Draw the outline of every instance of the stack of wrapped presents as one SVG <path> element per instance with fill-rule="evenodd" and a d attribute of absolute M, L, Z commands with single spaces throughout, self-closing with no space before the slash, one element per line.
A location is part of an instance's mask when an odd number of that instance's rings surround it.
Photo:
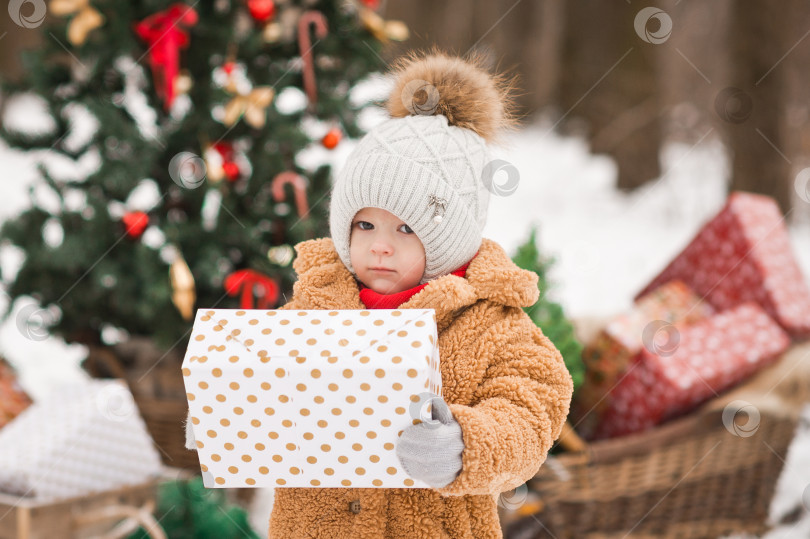
<path fill-rule="evenodd" d="M 704 226 L 681 253 L 636 296 L 632 309 L 613 318 L 585 348 L 586 380 L 572 402 L 572 418 L 578 432 L 587 439 L 596 440 L 640 432 L 685 413 L 743 381 L 776 360 L 792 341 L 810 337 L 810 290 L 794 257 L 784 219 L 776 203 L 766 196 L 734 191 L 721 211 Z"/>

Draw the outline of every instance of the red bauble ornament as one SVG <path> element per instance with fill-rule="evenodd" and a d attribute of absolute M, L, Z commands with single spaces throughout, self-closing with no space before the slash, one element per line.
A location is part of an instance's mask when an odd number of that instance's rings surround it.
<path fill-rule="evenodd" d="M 376 11 L 379 6 L 379 0 L 362 0 L 362 3 L 367 7 L 371 9 Z"/>
<path fill-rule="evenodd" d="M 222 170 L 226 177 L 231 182 L 233 182 L 239 178 L 241 174 L 239 167 L 234 160 L 236 152 L 235 152 L 232 144 L 228 142 L 218 142 L 214 144 L 214 149 L 222 156 Z"/>
<path fill-rule="evenodd" d="M 130 238 L 135 239 L 139 238 L 143 233 L 149 223 L 149 218 L 146 213 L 139 211 L 128 212 L 123 216 L 122 221 L 125 227 L 127 233 Z"/>
<path fill-rule="evenodd" d="M 225 174 L 228 180 L 232 182 L 239 178 L 240 172 L 238 165 L 232 161 L 228 161 L 223 163 L 222 167 Z"/>
<path fill-rule="evenodd" d="M 234 153 L 233 147 L 231 143 L 227 142 L 218 142 L 213 145 L 216 150 L 222 157 L 225 162 L 232 160 Z"/>
<path fill-rule="evenodd" d="M 275 13 L 275 4 L 273 0 L 247 0 L 247 6 L 252 18 L 258 22 L 265 23 L 274 17 Z"/>
<path fill-rule="evenodd" d="M 323 146 L 329 149 L 334 149 L 341 140 L 342 136 L 340 129 L 336 128 L 332 128 L 322 139 Z"/>

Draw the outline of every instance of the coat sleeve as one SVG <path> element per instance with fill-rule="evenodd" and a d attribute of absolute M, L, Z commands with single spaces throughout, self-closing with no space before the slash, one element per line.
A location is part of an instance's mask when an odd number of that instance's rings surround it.
<path fill-rule="evenodd" d="M 494 494 L 514 489 L 535 475 L 543 463 L 552 444 L 559 436 L 568 414 L 573 391 L 573 381 L 558 350 L 521 308 L 503 307 L 503 316 L 470 349 L 487 355 L 486 370 L 482 381 L 469 405 L 449 404 L 449 408 L 461 426 L 465 448 L 462 454 L 462 470 L 452 483 L 436 490 L 443 495 Z"/>

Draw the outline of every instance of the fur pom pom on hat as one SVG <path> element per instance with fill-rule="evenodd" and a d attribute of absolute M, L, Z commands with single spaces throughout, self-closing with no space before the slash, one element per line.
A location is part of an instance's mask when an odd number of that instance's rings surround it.
<path fill-rule="evenodd" d="M 356 275 L 350 259 L 351 223 L 356 213 L 364 207 L 382 208 L 397 216 L 411 228 L 425 247 L 426 265 L 420 284 L 451 272 L 469 261 L 479 249 L 487 214 L 491 178 L 483 177 L 492 174 L 490 144 L 497 143 L 503 133 L 517 125 L 511 93 L 515 79 L 487 72 L 483 55 L 476 54 L 467 59 L 446 54 L 433 49 L 429 52 L 413 52 L 395 61 L 390 72 L 394 84 L 385 106 L 390 117 L 371 130 L 360 140 L 336 178 L 331 197 L 330 214 L 330 231 L 334 245 L 344 265 Z"/>

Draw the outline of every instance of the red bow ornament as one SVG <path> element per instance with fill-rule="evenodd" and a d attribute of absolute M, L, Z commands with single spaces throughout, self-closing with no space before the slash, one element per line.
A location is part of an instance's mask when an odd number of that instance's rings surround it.
<path fill-rule="evenodd" d="M 255 290 L 258 300 L 258 309 L 267 309 L 269 305 L 277 303 L 279 288 L 275 281 L 269 277 L 251 269 L 242 269 L 234 272 L 227 276 L 224 282 L 224 287 L 229 296 L 235 296 L 241 290 L 242 294 L 240 302 L 240 308 L 245 309 L 254 309 L 253 295 Z"/>
<path fill-rule="evenodd" d="M 186 48 L 190 41 L 186 30 L 198 23 L 198 14 L 192 7 L 178 2 L 165 10 L 149 16 L 135 25 L 135 33 L 148 44 L 149 61 L 152 69 L 156 92 L 163 101 L 166 111 L 170 109 L 175 96 L 175 80 L 179 73 L 180 53 L 180 48 Z"/>

